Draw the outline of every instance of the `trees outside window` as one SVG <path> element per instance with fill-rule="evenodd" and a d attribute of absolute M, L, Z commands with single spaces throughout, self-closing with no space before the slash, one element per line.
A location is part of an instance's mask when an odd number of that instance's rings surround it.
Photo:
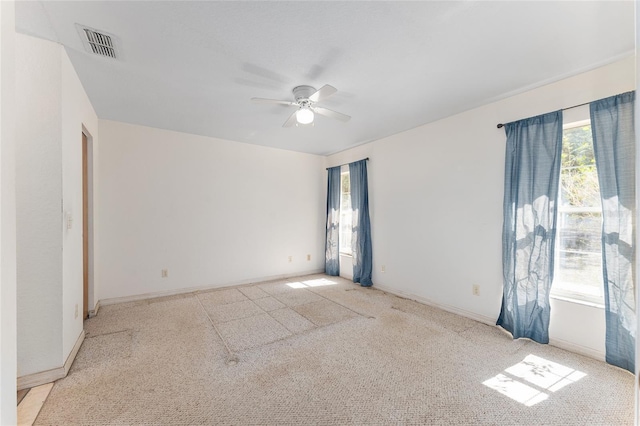
<path fill-rule="evenodd" d="M 352 233 L 352 211 L 351 207 L 350 184 L 349 171 L 341 173 L 341 194 L 340 217 L 340 223 L 339 246 L 340 253 L 351 255 L 352 251 L 351 239 Z"/>
<path fill-rule="evenodd" d="M 602 208 L 592 140 L 591 126 L 588 121 L 565 126 L 563 137 L 557 231 L 554 279 L 551 294 L 601 304 L 603 304 L 602 255 L 601 235 L 602 229 Z"/>

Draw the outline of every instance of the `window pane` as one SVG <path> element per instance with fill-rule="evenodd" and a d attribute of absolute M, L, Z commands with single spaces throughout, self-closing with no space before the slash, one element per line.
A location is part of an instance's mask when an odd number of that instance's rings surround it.
<path fill-rule="evenodd" d="M 596 207 L 600 212 L 601 204 L 594 154 L 592 138 L 590 125 L 587 125 L 564 130 L 563 137 L 561 174 L 561 206 L 566 207 Z"/>
<path fill-rule="evenodd" d="M 561 212 L 559 216 L 558 241 L 556 273 L 554 278 L 553 289 L 556 294 L 574 295 L 579 294 L 595 299 L 601 299 L 603 294 L 601 246 L 601 213 L 574 213 Z"/>
<path fill-rule="evenodd" d="M 585 125 L 564 130 L 563 139 L 557 235 L 556 240 L 556 259 L 552 294 L 571 297 L 594 302 L 602 302 L 603 292 L 601 231 L 602 227 L 601 202 L 590 125 Z"/>
<path fill-rule="evenodd" d="M 352 250 L 351 247 L 352 225 L 352 217 L 350 193 L 350 184 L 349 173 L 343 173 L 341 176 L 341 188 L 340 233 L 339 237 L 340 253 L 351 254 Z"/>

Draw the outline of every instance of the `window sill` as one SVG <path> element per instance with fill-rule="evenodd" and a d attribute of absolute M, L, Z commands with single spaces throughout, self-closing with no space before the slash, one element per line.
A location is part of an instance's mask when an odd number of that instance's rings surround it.
<path fill-rule="evenodd" d="M 571 303 L 573 303 L 605 310 L 604 304 L 596 302 L 593 302 L 575 298 L 568 296 L 551 294 L 550 297 L 551 299 L 555 299 Z"/>
<path fill-rule="evenodd" d="M 353 257 L 351 253 L 341 252 L 340 251 L 339 255 L 345 257 Z"/>

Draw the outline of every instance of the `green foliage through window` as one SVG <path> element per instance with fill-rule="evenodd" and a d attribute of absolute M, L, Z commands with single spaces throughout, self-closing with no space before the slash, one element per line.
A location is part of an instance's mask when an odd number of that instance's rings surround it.
<path fill-rule="evenodd" d="M 563 133 L 561 177 L 561 202 L 563 206 L 582 207 L 600 207 L 599 186 L 597 176 L 590 125 L 566 129 Z"/>
<path fill-rule="evenodd" d="M 560 197 L 558 209 L 558 220 L 555 274 L 552 293 L 594 302 L 601 303 L 603 291 L 601 261 L 601 202 L 592 140 L 591 127 L 587 125 L 565 129 L 563 133 L 560 185 Z"/>

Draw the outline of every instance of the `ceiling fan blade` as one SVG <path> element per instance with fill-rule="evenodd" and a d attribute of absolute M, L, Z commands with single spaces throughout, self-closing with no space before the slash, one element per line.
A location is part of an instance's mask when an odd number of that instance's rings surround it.
<path fill-rule="evenodd" d="M 261 98 L 251 98 L 251 101 L 255 103 L 264 104 L 278 104 L 291 106 L 292 105 L 297 105 L 295 102 L 282 100 L 269 99 Z"/>
<path fill-rule="evenodd" d="M 330 85 L 324 85 L 324 86 L 310 96 L 309 95 L 309 100 L 315 103 L 323 100 L 329 97 L 338 91 L 337 90 L 336 88 Z"/>
<path fill-rule="evenodd" d="M 345 114 L 334 111 L 326 108 L 313 106 L 315 107 L 310 108 L 316 113 L 330 118 L 334 118 L 339 120 L 345 122 L 349 121 L 351 117 Z"/>
<path fill-rule="evenodd" d="M 283 125 L 283 127 L 291 127 L 297 122 L 296 115 L 297 111 L 298 110 L 294 111 Z"/>

